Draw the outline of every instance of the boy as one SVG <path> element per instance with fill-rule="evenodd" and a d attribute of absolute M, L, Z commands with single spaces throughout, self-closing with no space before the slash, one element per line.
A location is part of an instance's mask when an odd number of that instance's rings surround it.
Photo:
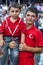
<path fill-rule="evenodd" d="M 26 27 L 24 23 L 19 17 L 20 9 L 21 7 L 18 3 L 14 2 L 16 3 L 12 3 L 9 8 L 9 11 L 10 15 L 9 13 L 10 16 L 5 19 L 2 23 L 1 27 L 0 28 L 0 46 L 3 47 L 4 47 L 4 54 L 2 58 L 2 65 L 8 65 L 8 61 L 7 63 L 8 59 L 8 45 L 10 49 L 10 65 L 17 65 L 18 63 L 18 53 L 19 55 L 18 44 L 20 43 L 24 43 L 25 37 L 25 31 Z M 20 40 L 21 37 L 21 42 Z"/>
<path fill-rule="evenodd" d="M 43 49 L 42 36 L 41 32 L 34 26 L 34 21 L 37 19 L 38 13 L 37 9 L 33 7 L 29 7 L 26 12 L 26 34 L 25 43 L 24 44 L 20 44 L 19 46 L 19 50 L 23 52 L 20 52 L 19 56 L 19 60 L 18 65 L 34 65 L 34 53 L 37 53 L 42 52 Z"/>

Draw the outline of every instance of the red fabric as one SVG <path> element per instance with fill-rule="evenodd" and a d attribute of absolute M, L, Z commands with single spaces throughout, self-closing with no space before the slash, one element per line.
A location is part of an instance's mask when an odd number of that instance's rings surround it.
<path fill-rule="evenodd" d="M 31 29 L 27 30 L 26 35 L 26 44 L 29 46 L 33 47 L 37 47 L 38 45 L 38 47 L 43 46 L 43 44 L 42 40 L 43 42 L 42 38 L 42 34 L 40 30 L 38 30 L 34 25 Z"/>
<path fill-rule="evenodd" d="M 28 46 L 33 47 L 38 47 L 36 46 L 41 47 L 43 46 L 42 38 L 42 35 L 40 31 L 34 26 L 32 28 L 26 31 L 26 40 L 25 41 Z M 20 52 L 19 57 L 19 61 L 18 65 L 34 65 L 34 53 L 28 52 Z"/>
<path fill-rule="evenodd" d="M 19 55 L 19 56 L 18 60 L 19 58 L 18 65 L 26 65 L 27 61 L 26 57 L 26 53 L 25 52 L 21 52 Z"/>
<path fill-rule="evenodd" d="M 34 65 L 34 57 L 32 56 L 29 57 L 26 53 L 27 52 L 20 52 L 19 56 L 18 60 L 19 58 L 18 65 Z"/>
<path fill-rule="evenodd" d="M 25 34 L 26 27 L 23 21 L 21 20 L 20 24 L 19 25 L 19 26 L 14 34 L 14 38 L 16 36 L 20 36 L 21 33 Z M 0 27 L 0 33 L 4 33 L 4 36 L 12 36 L 10 33 L 6 24 L 6 20 L 5 19 Z M 10 21 L 10 17 L 7 18 L 8 25 L 10 28 L 12 32 L 13 32 L 18 23 L 20 19 L 19 17 L 15 23 L 13 23 Z"/>

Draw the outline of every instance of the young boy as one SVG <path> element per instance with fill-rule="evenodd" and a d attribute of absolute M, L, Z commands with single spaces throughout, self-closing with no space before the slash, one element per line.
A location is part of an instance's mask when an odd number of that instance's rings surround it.
<path fill-rule="evenodd" d="M 4 53 L 2 59 L 2 65 L 8 65 L 8 61 L 7 63 L 8 59 L 8 45 L 10 49 L 10 65 L 17 65 L 18 63 L 18 53 L 19 55 L 18 44 L 20 43 L 24 43 L 25 37 L 25 33 L 26 27 L 24 23 L 19 17 L 20 9 L 21 7 L 18 3 L 14 2 L 16 3 L 12 3 L 9 8 L 9 15 L 11 16 L 8 17 L 3 21 L 1 26 L 0 27 L 0 47 L 3 47 L 4 49 Z M 20 40 L 21 38 L 21 42 Z"/>
<path fill-rule="evenodd" d="M 34 53 L 37 53 L 42 52 L 43 48 L 42 35 L 41 33 L 34 25 L 35 20 L 37 19 L 38 13 L 37 9 L 33 7 L 29 7 L 26 12 L 26 34 L 25 43 L 24 44 L 20 44 L 19 46 L 19 50 L 23 52 L 20 52 L 19 56 L 19 60 L 18 65 L 34 65 Z"/>

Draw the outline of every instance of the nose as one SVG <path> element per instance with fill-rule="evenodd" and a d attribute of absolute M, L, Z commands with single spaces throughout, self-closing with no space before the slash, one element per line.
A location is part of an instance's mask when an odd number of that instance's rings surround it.
<path fill-rule="evenodd" d="M 14 14 L 16 14 L 15 11 Z"/>
<path fill-rule="evenodd" d="M 32 17 L 33 16 L 29 16 L 30 20 Z"/>

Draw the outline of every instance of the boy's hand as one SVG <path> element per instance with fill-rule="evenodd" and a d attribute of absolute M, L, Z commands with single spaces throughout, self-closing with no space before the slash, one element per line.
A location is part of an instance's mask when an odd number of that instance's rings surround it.
<path fill-rule="evenodd" d="M 9 44 L 9 47 L 12 48 L 16 48 L 17 46 L 16 42 L 15 41 L 11 41 Z"/>
<path fill-rule="evenodd" d="M 22 51 L 26 51 L 27 45 L 25 43 L 21 44 L 23 43 L 19 44 L 19 50 Z"/>
<path fill-rule="evenodd" d="M 4 45 L 5 44 L 4 40 L 0 40 L 0 47 Z"/>

